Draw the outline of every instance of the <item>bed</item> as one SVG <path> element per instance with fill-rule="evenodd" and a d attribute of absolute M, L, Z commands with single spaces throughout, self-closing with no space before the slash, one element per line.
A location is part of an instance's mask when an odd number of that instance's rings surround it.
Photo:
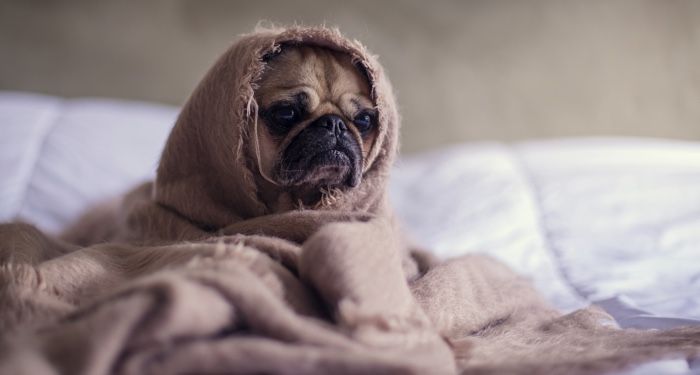
<path fill-rule="evenodd" d="M 390 196 L 403 225 L 414 235 L 413 240 L 444 258 L 472 252 L 487 253 L 499 259 L 529 278 L 554 306 L 567 312 L 594 302 L 604 308 L 624 327 L 661 328 L 700 323 L 700 143 L 654 139 L 616 138 L 573 138 L 509 143 L 486 142 L 457 145 L 435 151 L 402 157 L 394 171 Z M 27 93 L 0 92 L 0 168 L 5 178 L 0 186 L 0 222 L 19 220 L 33 223 L 51 233 L 57 233 L 90 204 L 116 195 L 154 175 L 160 151 L 177 114 L 177 108 L 155 104 L 101 99 L 67 99 Z M 652 363 L 634 370 L 634 374 L 673 374 L 700 373 L 700 364 L 677 360 Z"/>

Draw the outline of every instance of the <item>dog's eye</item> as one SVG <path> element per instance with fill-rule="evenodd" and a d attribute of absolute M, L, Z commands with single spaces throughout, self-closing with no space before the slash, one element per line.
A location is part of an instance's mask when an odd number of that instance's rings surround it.
<path fill-rule="evenodd" d="M 361 133 L 365 133 L 369 131 L 373 126 L 373 116 L 368 113 L 364 112 L 359 114 L 355 117 L 353 121 L 358 129 Z"/>
<path fill-rule="evenodd" d="M 290 106 L 285 106 L 277 108 L 273 111 L 273 116 L 275 121 L 282 124 L 289 124 L 297 120 L 298 114 L 297 110 Z"/>

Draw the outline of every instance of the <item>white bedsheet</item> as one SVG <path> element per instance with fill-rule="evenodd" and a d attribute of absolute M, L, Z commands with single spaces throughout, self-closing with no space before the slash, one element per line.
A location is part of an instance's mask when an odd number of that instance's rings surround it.
<path fill-rule="evenodd" d="M 445 257 L 471 252 L 486 252 L 506 262 L 523 274 L 530 275 L 536 284 L 554 304 L 566 311 L 594 301 L 607 301 L 616 298 L 618 303 L 634 305 L 655 314 L 700 319 L 700 143 L 640 139 L 570 139 L 521 143 L 510 146 L 499 144 L 466 145 L 403 159 L 395 175 L 392 191 L 395 205 L 406 225 L 420 242 Z"/>
<path fill-rule="evenodd" d="M 526 142 L 509 145 L 497 143 L 469 144 L 403 158 L 395 170 L 391 187 L 392 200 L 399 215 L 416 242 L 434 250 L 442 258 L 473 252 L 489 253 L 532 279 L 538 289 L 556 306 L 565 312 L 595 302 L 604 307 L 625 327 L 663 328 L 681 324 L 700 324 L 700 143 L 632 138 L 598 138 Z M 0 92 L 0 221 L 22 220 L 34 223 L 50 232 L 57 232 L 92 203 L 121 192 L 153 176 L 159 154 L 176 115 L 177 108 L 133 102 L 91 99 L 67 100 L 41 95 Z M 634 373 L 689 373 L 686 361 L 662 361 L 639 368 Z"/>

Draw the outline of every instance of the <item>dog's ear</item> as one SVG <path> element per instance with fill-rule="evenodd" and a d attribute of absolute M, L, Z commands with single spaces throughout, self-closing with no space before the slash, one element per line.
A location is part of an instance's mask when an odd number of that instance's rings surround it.
<path fill-rule="evenodd" d="M 372 82 L 369 72 L 366 66 L 360 61 L 353 61 L 352 63 L 362 76 L 368 83 Z"/>
<path fill-rule="evenodd" d="M 264 63 L 267 63 L 284 52 L 288 47 L 291 43 L 282 43 L 276 45 L 262 56 L 261 59 Z"/>
<path fill-rule="evenodd" d="M 263 62 L 267 63 L 282 52 L 281 46 L 270 51 L 263 55 L 261 59 L 262 59 Z"/>

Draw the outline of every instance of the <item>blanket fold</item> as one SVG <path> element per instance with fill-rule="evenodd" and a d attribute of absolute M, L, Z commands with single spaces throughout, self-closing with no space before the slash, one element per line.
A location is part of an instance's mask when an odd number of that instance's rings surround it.
<path fill-rule="evenodd" d="M 397 152 L 399 119 L 391 87 L 378 62 L 359 42 L 346 39 L 337 30 L 321 27 L 295 27 L 284 29 L 262 29 L 240 38 L 215 64 L 184 106 L 164 150 L 155 181 L 138 187 L 123 197 L 89 213 L 57 240 L 24 223 L 0 225 L 0 374 L 160 374 L 199 373 L 362 374 L 587 374 L 612 372 L 656 358 L 700 358 L 700 328 L 687 327 L 666 331 L 620 330 L 606 313 L 594 307 L 564 315 L 549 307 L 528 282 L 491 258 L 474 255 L 441 262 L 409 245 L 397 225 L 387 199 L 388 172 Z M 288 44 L 303 44 L 347 53 L 368 78 L 378 116 L 378 137 L 367 154 L 359 186 L 328 198 L 318 207 L 276 212 L 265 198 L 285 194 L 259 176 L 254 149 L 257 106 L 253 95 L 268 55 Z"/>

